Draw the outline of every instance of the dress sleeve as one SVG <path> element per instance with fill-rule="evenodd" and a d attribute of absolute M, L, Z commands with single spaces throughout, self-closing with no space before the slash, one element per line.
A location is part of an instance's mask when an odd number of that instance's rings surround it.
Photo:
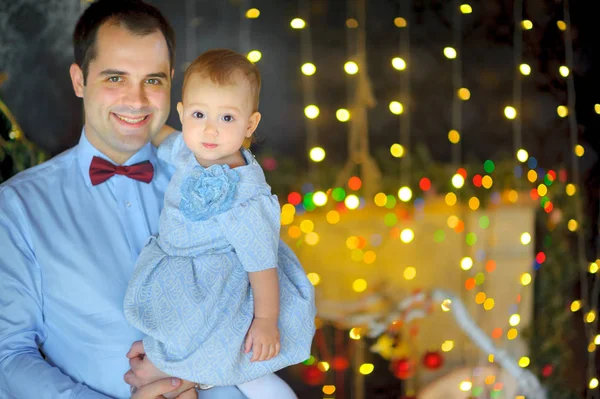
<path fill-rule="evenodd" d="M 172 133 L 159 145 L 157 154 L 158 158 L 172 165 L 177 166 L 177 162 L 180 158 L 184 150 L 187 148 L 184 143 L 182 133 L 178 131 Z"/>
<path fill-rule="evenodd" d="M 216 216 L 218 222 L 223 234 L 233 247 L 244 268 L 248 272 L 255 272 L 277 267 L 277 259 L 280 229 L 280 207 L 276 195 L 257 195 L 244 202 L 234 205 L 231 209 Z"/>

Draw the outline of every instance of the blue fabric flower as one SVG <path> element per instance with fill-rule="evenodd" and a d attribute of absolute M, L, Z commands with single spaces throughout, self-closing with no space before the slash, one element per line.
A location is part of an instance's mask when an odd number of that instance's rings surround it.
<path fill-rule="evenodd" d="M 198 221 L 205 220 L 230 208 L 234 198 L 237 183 L 240 179 L 238 173 L 227 165 L 219 165 L 215 164 L 207 168 L 197 165 L 184 180 L 181 187 L 181 192 L 182 196 L 180 206 L 181 211 L 186 218 L 192 221 Z"/>

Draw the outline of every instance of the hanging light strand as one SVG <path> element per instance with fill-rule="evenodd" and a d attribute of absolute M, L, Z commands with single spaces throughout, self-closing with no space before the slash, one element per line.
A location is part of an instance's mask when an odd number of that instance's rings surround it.
<path fill-rule="evenodd" d="M 513 41 L 514 61 L 513 100 L 513 105 L 520 115 L 512 121 L 513 137 L 514 150 L 513 154 L 514 158 L 518 152 L 522 149 L 522 114 L 522 74 L 520 70 L 520 66 L 522 62 L 523 42 L 523 30 L 521 26 L 523 18 L 523 0 L 514 0 L 514 30 Z M 521 179 L 517 179 L 517 187 L 521 188 L 522 183 Z M 519 160 L 515 157 L 515 166 L 519 166 Z"/>
<path fill-rule="evenodd" d="M 591 297 L 590 299 L 588 288 L 588 267 L 585 256 L 584 231 L 580 227 L 577 231 L 577 262 L 580 272 L 580 284 L 585 314 L 598 308 L 598 297 L 600 293 L 600 286 L 598 277 L 594 275 L 594 282 Z M 570 142 L 571 159 L 573 180 L 576 187 L 581 188 L 581 183 L 579 160 L 574 148 L 578 145 L 578 134 L 575 107 L 576 99 L 573 72 L 567 76 L 567 92 L 568 96 L 567 100 Z M 565 46 L 565 57 L 569 70 L 573 71 L 574 60 L 573 53 L 572 30 L 569 2 L 569 0 L 563 0 L 563 11 L 565 20 L 566 28 L 564 32 Z M 596 376 L 595 357 L 595 351 L 588 352 L 587 373 L 587 381 L 591 381 Z M 590 342 L 597 332 L 598 318 L 590 323 L 584 323 L 586 342 Z M 574 196 L 576 220 L 583 221 L 583 214 L 581 196 L 582 190 L 578 190 Z M 587 389 L 587 398 L 593 398 L 595 393 L 595 389 Z"/>
<path fill-rule="evenodd" d="M 400 1 L 400 12 L 406 21 L 406 23 L 403 28 L 399 30 L 400 38 L 400 54 L 402 58 L 408 66 L 401 74 L 400 85 L 401 101 L 404 106 L 405 111 L 400 119 L 400 143 L 404 150 L 404 155 L 400 159 L 400 180 L 402 186 L 409 186 L 411 181 L 411 153 L 410 149 L 411 137 L 411 84 L 410 76 L 411 72 L 410 41 L 410 32 L 412 21 L 412 2 L 408 1 Z"/>

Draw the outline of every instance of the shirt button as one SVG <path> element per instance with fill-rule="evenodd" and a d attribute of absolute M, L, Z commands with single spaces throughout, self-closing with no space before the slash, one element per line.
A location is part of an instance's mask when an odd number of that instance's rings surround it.
<path fill-rule="evenodd" d="M 127 201 L 125 204 L 127 208 L 130 208 L 131 206 L 131 202 Z"/>

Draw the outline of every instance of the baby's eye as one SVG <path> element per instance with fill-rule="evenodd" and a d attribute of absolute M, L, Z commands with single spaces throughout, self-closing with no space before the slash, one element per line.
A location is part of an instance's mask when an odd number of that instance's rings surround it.
<path fill-rule="evenodd" d="M 204 118 L 204 114 L 200 112 L 197 111 L 192 114 L 192 116 L 195 118 L 200 119 Z"/>
<path fill-rule="evenodd" d="M 234 116 L 229 115 L 225 115 L 221 118 L 226 122 L 232 122 L 234 118 L 232 117 Z"/>

